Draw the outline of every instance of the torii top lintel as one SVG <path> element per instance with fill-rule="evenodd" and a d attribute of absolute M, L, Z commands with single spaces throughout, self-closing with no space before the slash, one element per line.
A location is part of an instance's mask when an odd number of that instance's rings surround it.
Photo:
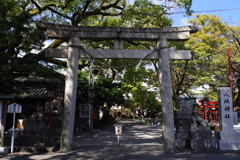
<path fill-rule="evenodd" d="M 82 40 L 106 40 L 117 39 L 126 40 L 149 41 L 155 41 L 160 39 L 161 38 L 165 38 L 169 41 L 185 41 L 189 39 L 191 33 L 195 33 L 199 30 L 198 26 L 194 25 L 179 27 L 152 28 L 141 28 L 119 27 L 107 27 L 85 26 L 78 26 L 78 27 L 67 25 L 63 25 L 51 23 L 40 22 L 36 22 L 38 29 L 46 30 L 49 38 L 58 39 L 68 39 L 71 37 L 78 37 Z"/>

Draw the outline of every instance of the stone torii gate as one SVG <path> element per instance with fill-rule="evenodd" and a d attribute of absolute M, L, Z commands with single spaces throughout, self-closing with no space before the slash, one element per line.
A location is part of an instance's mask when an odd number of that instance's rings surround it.
<path fill-rule="evenodd" d="M 190 34 L 198 31 L 198 27 L 196 26 L 173 27 L 159 28 L 138 28 L 116 27 L 95 27 L 83 26 L 77 27 L 66 25 L 53 24 L 51 23 L 37 22 L 37 26 L 39 29 L 46 30 L 49 38 L 56 39 L 65 39 L 70 41 L 67 49 L 58 49 L 50 48 L 46 50 L 45 56 L 56 58 L 67 58 L 67 69 L 65 87 L 63 121 L 60 151 L 68 151 L 72 150 L 71 144 L 72 144 L 74 120 L 76 100 L 77 79 L 79 58 L 93 58 L 97 59 L 101 58 L 118 59 L 157 59 L 159 63 L 159 70 L 158 68 L 159 80 L 161 85 L 160 89 L 162 105 L 162 116 L 163 126 L 164 148 L 166 150 L 175 150 L 174 122 L 172 98 L 169 59 L 182 60 L 187 59 L 191 59 L 190 51 L 186 50 L 180 51 L 171 50 L 168 48 L 167 41 L 185 41 L 190 38 Z M 127 50 L 123 49 L 123 40 L 150 41 L 157 41 L 157 47 L 153 50 Z M 80 40 L 114 40 L 114 49 L 101 50 L 93 49 L 85 49 L 80 46 Z"/>

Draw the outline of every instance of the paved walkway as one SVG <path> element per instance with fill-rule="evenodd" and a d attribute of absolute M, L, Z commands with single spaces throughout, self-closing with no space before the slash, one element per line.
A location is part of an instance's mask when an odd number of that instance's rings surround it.
<path fill-rule="evenodd" d="M 176 152 L 164 152 L 163 149 L 162 128 L 161 126 L 148 126 L 143 124 L 138 120 L 127 119 L 122 121 L 123 125 L 123 132 L 122 136 L 120 140 L 120 145 L 117 144 L 117 139 L 114 132 L 115 132 L 113 124 L 104 125 L 102 129 L 94 130 L 92 135 L 87 131 L 83 131 L 76 133 L 73 141 L 74 143 L 74 150 L 69 152 L 63 153 L 58 152 L 42 153 L 31 153 L 21 152 L 10 154 L 12 153 L 2 156 L 0 154 L 0 160 L 47 160 L 66 160 L 70 159 L 79 160 L 162 160 L 160 159 L 169 160 L 227 160 L 240 160 L 240 151 L 211 151 L 205 152 L 195 151 L 184 148 L 177 149 Z"/>

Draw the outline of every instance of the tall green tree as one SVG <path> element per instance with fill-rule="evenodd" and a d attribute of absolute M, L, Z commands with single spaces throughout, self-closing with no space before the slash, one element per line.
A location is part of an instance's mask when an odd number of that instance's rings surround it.
<path fill-rule="evenodd" d="M 167 12 L 170 7 L 177 6 L 180 8 L 185 8 L 189 13 L 191 4 L 191 0 L 174 0 L 167 6 L 163 3 L 160 5 L 156 5 L 146 0 L 135 0 L 134 3 L 127 6 L 126 0 L 99 0 L 95 1 L 89 0 L 51 0 L 53 1 L 45 0 L 38 1 L 34 0 L 21 1 L 23 0 L 5 0 L 0 2 L 1 12 L 0 20 L 1 22 L 1 39 L 0 43 L 1 64 L 0 70 L 1 78 L 0 82 L 10 91 L 8 87 L 13 88 L 14 84 L 13 80 L 19 76 L 28 76 L 31 74 L 42 76 L 46 75 L 45 72 L 49 72 L 48 77 L 52 75 L 58 76 L 50 71 L 67 66 L 65 62 L 50 58 L 45 58 L 43 48 L 46 38 L 43 32 L 36 29 L 34 21 L 43 21 L 55 23 L 67 24 L 77 26 L 88 26 L 92 25 L 103 26 L 113 26 L 113 24 L 118 24 L 118 26 L 131 26 L 142 27 L 153 26 L 163 27 L 170 21 L 163 17 L 168 14 Z M 56 48 L 64 41 L 56 40 L 46 47 Z M 119 23 L 111 23 L 115 22 L 105 17 L 114 17 L 119 20 Z M 8 93 L 7 89 L 1 88 L 1 93 Z M 81 70 L 82 66 L 79 67 Z"/>
<path fill-rule="evenodd" d="M 239 69 L 240 71 L 240 64 L 239 66 L 240 59 L 239 55 L 240 51 L 240 28 L 239 24 L 234 23 L 236 24 L 232 26 L 227 26 L 230 31 L 228 35 L 229 41 L 230 42 L 228 46 L 231 57 L 232 76 L 233 80 L 232 85 L 233 83 L 234 100 L 234 104 L 235 106 L 239 106 L 240 104 L 240 74 Z"/>
<path fill-rule="evenodd" d="M 49 2 L 48 0 L 37 1 L 33 0 L 28 1 L 16 0 L 0 1 L 1 12 L 0 21 L 1 28 L 0 53 L 1 58 L 0 63 L 0 74 L 1 76 L 0 81 L 1 85 L 0 90 L 1 94 L 8 94 L 14 92 L 13 90 L 19 88 L 14 80 L 18 77 L 28 77 L 31 75 L 49 78 L 61 78 L 62 76 L 55 72 L 58 69 L 66 66 L 66 62 L 50 58 L 45 58 L 43 47 L 47 38 L 43 32 L 36 29 L 34 21 L 39 20 L 51 22 L 56 22 L 66 24 L 70 22 L 74 25 L 79 25 L 78 23 L 89 17 L 94 17 L 94 15 L 112 16 L 121 14 L 123 7 L 121 7 L 124 2 L 120 2 L 120 0 L 114 1 L 114 3 L 109 3 L 112 1 L 82 1 L 80 2 L 75 0 L 65 1 L 57 0 Z M 56 40 L 46 47 L 56 48 L 64 42 L 60 40 Z M 80 69 L 87 65 L 80 65 Z M 119 7 L 119 3 L 121 3 Z"/>
<path fill-rule="evenodd" d="M 220 17 L 216 17 L 215 15 L 196 15 L 196 18 L 189 22 L 201 26 L 201 30 L 192 36 L 192 38 L 188 41 L 186 45 L 191 49 L 194 55 L 195 68 L 196 68 L 201 72 L 196 72 L 201 75 L 195 83 L 195 87 L 204 86 L 204 84 L 208 84 L 210 86 L 209 90 L 204 95 L 215 100 L 216 100 L 217 96 L 217 88 L 220 86 L 224 86 L 229 85 L 228 76 L 228 69 L 227 48 L 229 43 L 228 39 L 228 35 L 229 31 L 225 23 L 221 21 Z"/>
<path fill-rule="evenodd" d="M 39 52 L 42 48 L 46 39 L 45 34 L 41 31 L 37 30 L 33 25 L 34 15 L 30 13 L 31 8 L 27 1 L 20 1 L 10 0 L 8 1 L 1 1 L 0 4 L 1 9 L 0 22 L 0 33 L 1 37 L 0 44 L 0 57 L 1 55 L 0 64 L 0 84 L 0 94 L 6 94 L 13 93 L 13 90 L 19 87 L 15 80 L 18 77 L 28 77 L 32 75 L 43 77 L 45 76 L 49 78 L 53 77 L 58 78 L 62 76 L 54 72 L 56 66 L 46 65 L 48 64 L 43 65 L 44 61 L 40 60 L 47 60 L 42 56 L 36 56 L 35 52 Z M 36 57 L 42 57 L 37 59 Z"/>
<path fill-rule="evenodd" d="M 166 6 L 163 2 L 162 5 L 158 5 L 146 0 L 135 0 L 132 5 L 126 5 L 124 12 L 121 16 L 117 17 L 107 17 L 99 16 L 99 20 L 91 25 L 97 25 L 109 27 L 150 27 L 159 28 L 169 26 L 171 26 L 172 21 L 168 17 L 168 12 L 170 8 L 176 7 L 177 4 L 181 7 L 185 6 L 179 4 L 183 2 L 177 1 L 171 5 Z M 111 68 L 113 73 L 111 79 L 114 80 L 117 74 L 123 72 L 126 68 L 126 73 L 123 79 L 123 89 L 126 95 L 130 94 L 132 89 L 136 88 L 140 88 L 143 82 L 151 83 L 152 82 L 153 86 L 158 86 L 156 75 L 152 74 L 152 71 L 146 70 L 144 66 L 151 63 L 151 61 L 142 61 L 141 65 L 142 69 L 140 70 L 135 70 L 134 67 L 123 67 L 121 66 L 127 66 L 137 61 L 135 60 L 124 60 L 120 59 L 116 60 L 111 60 L 107 59 L 105 60 L 100 60 L 104 63 L 110 66 L 116 66 L 120 68 L 116 69 Z M 124 41 L 123 49 L 149 49 L 149 45 L 154 46 L 157 44 L 154 42 L 148 42 L 128 41 Z M 97 48 L 102 49 L 108 49 L 108 48 L 112 49 L 114 42 L 110 40 L 106 41 L 94 42 L 85 41 L 90 45 L 87 47 L 95 49 Z M 186 6 L 190 6 L 190 1 L 186 1 Z M 153 77 L 155 78 L 153 82 Z"/>
<path fill-rule="evenodd" d="M 236 37 L 236 31 L 238 27 L 234 26 L 228 26 L 218 17 L 214 15 L 200 15 L 196 14 L 195 19 L 188 21 L 192 24 L 200 26 L 200 30 L 196 33 L 191 35 L 191 38 L 186 42 L 182 44 L 172 44 L 179 49 L 190 49 L 192 53 L 192 59 L 187 61 L 171 61 L 171 67 L 174 99 L 181 95 L 190 95 L 190 96 L 194 94 L 193 90 L 199 87 L 209 86 L 209 88 L 205 88 L 205 93 L 204 91 L 200 94 L 212 100 L 217 100 L 217 90 L 219 86 L 229 86 L 229 80 L 228 51 L 228 47 L 231 47 L 232 53 L 232 60 L 233 64 L 232 66 L 234 77 L 238 77 L 239 73 L 236 72 L 239 65 L 238 45 Z M 235 34 L 234 36 L 233 31 Z"/>

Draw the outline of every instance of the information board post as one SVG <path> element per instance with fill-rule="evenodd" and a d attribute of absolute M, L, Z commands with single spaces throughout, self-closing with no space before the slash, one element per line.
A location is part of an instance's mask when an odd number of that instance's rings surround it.
<path fill-rule="evenodd" d="M 13 124 L 12 131 L 11 144 L 11 153 L 15 152 L 14 151 L 14 145 L 15 131 L 15 118 L 16 120 L 15 116 L 16 118 L 16 114 L 14 111 L 13 116 Z"/>
<path fill-rule="evenodd" d="M 115 126 L 115 133 L 117 137 L 117 144 L 120 145 L 120 137 L 122 134 L 122 127 L 123 125 L 118 123 L 118 124 L 113 125 Z"/>
<path fill-rule="evenodd" d="M 16 103 L 15 103 L 8 105 L 8 110 L 7 112 L 9 113 L 13 113 L 13 123 L 12 130 L 11 145 L 11 153 L 15 152 L 14 151 L 14 145 L 15 131 L 15 125 L 16 113 L 21 113 L 22 111 L 22 106 Z"/>

